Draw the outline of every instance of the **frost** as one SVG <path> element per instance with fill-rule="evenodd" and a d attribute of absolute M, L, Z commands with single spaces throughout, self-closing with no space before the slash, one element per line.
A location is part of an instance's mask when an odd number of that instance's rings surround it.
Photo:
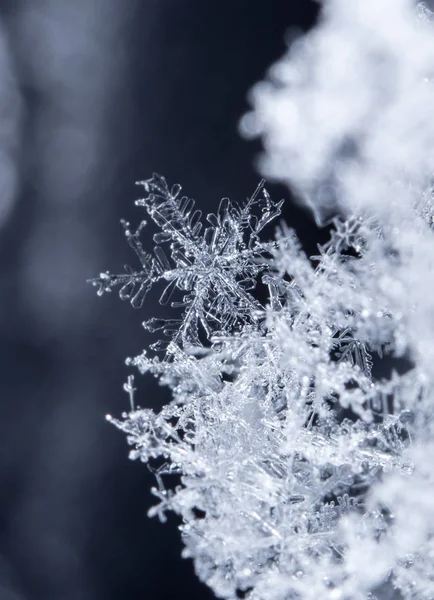
<path fill-rule="evenodd" d="M 434 91 L 431 82 L 434 48 L 431 10 L 420 4 L 417 19 L 408 0 L 328 0 L 319 27 L 293 47 L 253 95 L 254 112 L 248 122 L 265 139 L 266 153 L 263 165 L 268 174 L 287 183 L 313 208 L 318 221 L 328 220 L 331 239 L 308 258 L 290 227 L 281 223 L 274 242 L 262 241 L 263 227 L 280 215 L 281 202 L 273 202 L 262 183 L 243 205 L 223 198 L 216 213 L 203 218 L 192 201 L 157 175 L 142 183 L 148 195 L 137 203 L 159 227 L 153 256 L 145 251 L 139 238 L 146 221 L 133 233 L 125 222 L 126 238 L 139 259 L 140 269 L 119 275 L 104 273 L 94 281 L 100 294 L 117 286 L 121 297 L 138 307 L 153 284 L 164 287 L 160 302 L 172 304 L 172 320 L 148 319 L 143 326 L 162 335 L 153 347 L 163 356 L 143 354 L 129 361 L 143 373 L 151 373 L 171 389 L 173 400 L 159 412 L 135 407 L 133 378 L 125 384 L 132 410 L 121 419 L 108 418 L 127 435 L 132 458 L 145 462 L 156 475 L 156 504 L 148 513 L 164 521 L 168 510 L 180 514 L 185 556 L 193 559 L 198 576 L 221 598 L 259 600 L 377 600 L 385 599 L 432 600 L 434 596 L 434 387 L 432 366 L 434 362 L 434 260 L 432 169 Z"/>

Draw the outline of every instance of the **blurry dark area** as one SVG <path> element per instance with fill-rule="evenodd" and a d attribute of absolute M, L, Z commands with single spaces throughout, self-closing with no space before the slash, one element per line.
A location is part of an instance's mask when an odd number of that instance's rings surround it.
<path fill-rule="evenodd" d="M 143 319 L 161 315 L 157 293 L 150 294 L 142 310 L 136 311 L 113 295 L 100 299 L 85 281 L 103 270 L 122 271 L 124 263 L 136 264 L 118 223 L 121 217 L 136 223 L 143 217 L 133 201 L 143 192 L 133 184 L 157 171 L 171 183 L 179 182 L 205 212 L 215 211 L 222 196 L 241 201 L 254 190 L 260 177 L 253 166 L 261 144 L 243 141 L 238 133 L 239 120 L 248 107 L 247 92 L 285 50 L 284 35 L 308 29 L 316 18 L 318 4 L 304 0 L 235 0 L 215 2 L 196 0 L 12 0 L 0 2 L 0 441 L 0 600 L 159 600 L 179 596 L 192 600 L 214 597 L 195 577 L 192 562 L 180 558 L 182 546 L 175 516 L 163 525 L 145 515 L 154 501 L 150 491 L 154 479 L 143 465 L 129 461 L 126 439 L 104 420 L 106 412 L 118 417 L 129 405 L 121 386 L 131 371 L 124 362 L 155 340 L 140 327 Z M 288 198 L 284 219 L 296 227 L 306 246 L 314 250 L 312 218 L 290 200 L 288 191 L 270 184 L 271 195 Z M 168 393 L 150 378 L 136 378 L 139 405 L 157 408 L 168 400 Z M 152 246 L 150 234 L 143 242 Z"/>

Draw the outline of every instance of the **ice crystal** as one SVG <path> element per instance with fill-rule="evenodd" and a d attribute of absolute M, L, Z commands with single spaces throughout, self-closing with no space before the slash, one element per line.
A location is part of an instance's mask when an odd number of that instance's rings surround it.
<path fill-rule="evenodd" d="M 142 268 L 139 272 L 128 268 L 126 274 L 118 275 L 102 273 L 97 281 L 99 295 L 119 285 L 121 299 L 130 299 L 133 307 L 140 307 L 151 286 L 163 280 L 166 284 L 160 299 L 160 304 L 167 304 L 176 289 L 185 292 L 180 301 L 172 302 L 172 307 L 185 309 L 182 319 L 167 321 L 152 318 L 143 325 L 150 331 L 163 330 L 165 335 L 173 338 L 174 344 L 200 344 L 200 327 L 209 339 L 215 330 L 222 334 L 231 332 L 242 324 L 256 321 L 261 307 L 248 290 L 255 286 L 257 278 L 267 265 L 264 256 L 273 248 L 274 243 L 260 243 L 258 235 L 264 227 L 280 213 L 282 202 L 273 203 L 261 182 L 252 197 L 242 207 L 226 198 L 222 199 L 216 214 L 209 214 L 206 219 L 208 226 L 204 228 L 201 219 L 201 211 L 194 208 L 194 201 L 186 196 L 180 197 L 181 186 L 175 184 L 170 191 L 164 178 L 154 173 L 152 179 L 140 182 L 149 194 L 146 198 L 135 201 L 137 205 L 145 208 L 148 214 L 162 230 L 153 236 L 156 243 L 153 256 L 144 251 L 140 239 L 140 232 L 147 222 L 143 221 L 135 232 L 131 232 L 129 223 L 123 222 L 128 242 L 138 256 Z M 165 243 L 169 244 L 169 258 L 161 245 Z"/>
<path fill-rule="evenodd" d="M 193 559 L 198 576 L 221 598 L 259 600 L 432 600 L 434 596 L 434 472 L 433 416 L 434 304 L 432 300 L 434 265 L 432 166 L 434 92 L 431 81 L 434 52 L 431 11 L 424 3 L 415 19 L 410 0 L 328 0 L 318 29 L 296 44 L 274 69 L 271 81 L 258 87 L 252 97 L 255 110 L 243 127 L 264 136 L 266 149 L 264 168 L 269 174 L 290 184 L 313 209 L 319 222 L 329 220 L 331 236 L 314 257 L 307 257 L 291 228 L 281 223 L 273 243 L 261 240 L 264 226 L 280 215 L 281 203 L 272 201 L 262 182 L 244 205 L 222 199 L 216 215 L 206 216 L 206 227 L 192 200 L 180 196 L 180 186 L 169 187 L 160 175 L 142 183 L 149 196 L 137 202 L 160 228 L 153 257 L 144 250 L 139 236 L 145 222 L 133 233 L 125 223 L 125 233 L 140 262 L 140 270 L 114 275 L 105 272 L 94 282 L 100 293 L 119 286 L 120 296 L 138 307 L 152 285 L 164 284 L 161 303 L 173 302 L 174 318 L 169 320 L 147 319 L 144 326 L 165 336 L 153 347 L 164 355 L 143 354 L 129 361 L 143 373 L 151 373 L 171 389 L 173 400 L 159 412 L 134 407 L 132 377 L 126 385 L 132 409 L 122 420 L 109 419 L 128 435 L 132 458 L 145 462 L 156 475 L 156 505 L 148 512 L 164 521 L 167 510 L 180 514 L 185 556 Z"/>
<path fill-rule="evenodd" d="M 170 339 L 163 358 L 149 358 L 145 352 L 131 361 L 142 373 L 151 372 L 172 389 L 174 401 L 157 414 L 149 409 L 131 410 L 124 420 L 110 419 L 128 435 L 132 458 L 139 458 L 156 472 L 158 486 L 153 491 L 159 503 L 149 512 L 164 521 L 167 509 L 181 514 L 185 554 L 194 558 L 198 575 L 222 597 L 233 598 L 245 591 L 250 598 L 274 597 L 260 590 L 273 589 L 276 598 L 302 593 L 316 572 L 330 573 L 320 597 L 326 597 L 338 586 L 338 566 L 344 564 L 345 547 L 338 525 L 344 515 L 363 515 L 367 522 L 372 518 L 365 505 L 367 491 L 387 471 L 407 472 L 410 467 L 404 456 L 412 432 L 412 407 L 421 393 L 414 370 L 381 382 L 372 377 L 372 354 L 393 354 L 401 322 L 378 289 L 374 263 L 386 244 L 378 224 L 361 219 L 335 220 L 330 240 L 312 260 L 304 254 L 293 231 L 282 226 L 274 243 L 262 242 L 257 235 L 266 223 L 280 213 L 281 203 L 273 203 L 262 184 L 242 207 L 224 198 L 217 214 L 206 217 L 211 226 L 201 233 L 200 221 L 192 216 L 192 201 L 178 199 L 179 185 L 169 190 L 164 178 L 155 175 L 143 184 L 150 195 L 138 202 L 162 229 L 164 235 L 156 234 L 154 241 L 169 244 L 167 255 L 157 245 L 154 258 L 144 252 L 137 232 L 132 233 L 126 224 L 126 237 L 138 256 L 143 270 L 119 275 L 103 274 L 94 283 L 103 291 L 120 285 L 120 296 L 136 302 L 152 284 L 161 282 L 185 295 L 171 305 L 184 311 L 178 319 L 145 322 L 146 329 L 162 330 Z M 260 304 L 254 289 L 259 280 L 268 288 L 268 299 Z M 182 485 L 171 489 L 169 474 L 180 474 Z M 386 529 L 388 520 L 378 512 L 374 521 Z M 279 595 L 274 580 L 284 581 L 285 595 Z M 125 390 L 132 395 L 133 383 L 129 380 Z M 167 286 L 161 300 L 167 300 Z"/>

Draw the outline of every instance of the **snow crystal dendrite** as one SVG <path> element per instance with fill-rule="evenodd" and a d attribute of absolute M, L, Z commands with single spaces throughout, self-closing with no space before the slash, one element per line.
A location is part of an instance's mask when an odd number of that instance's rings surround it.
<path fill-rule="evenodd" d="M 182 308 L 184 313 L 182 318 L 166 321 L 151 319 L 143 325 L 150 331 L 163 330 L 165 335 L 173 339 L 173 344 L 186 345 L 198 345 L 200 327 L 209 339 L 215 331 L 221 334 L 229 332 L 243 324 L 252 323 L 258 319 L 261 306 L 247 291 L 256 285 L 257 276 L 268 267 L 264 255 L 274 247 L 273 243 L 263 243 L 259 241 L 259 232 L 280 213 L 282 202 L 276 203 L 272 202 L 262 182 L 245 205 L 239 206 L 225 197 L 220 203 L 217 213 L 207 215 L 207 227 L 203 227 L 200 210 L 195 210 L 193 200 L 185 196 L 180 197 L 181 186 L 177 185 L 169 189 L 164 178 L 155 173 L 151 180 L 140 182 L 149 194 L 146 198 L 136 201 L 137 205 L 143 207 L 162 232 L 154 234 L 154 256 L 145 252 L 140 241 L 140 233 L 145 224 L 144 220 L 134 233 L 129 230 L 129 223 L 123 222 L 128 242 L 137 255 L 141 264 L 141 271 L 128 270 L 126 274 L 118 275 L 103 274 L 94 282 L 99 285 L 98 294 L 120 285 L 120 298 L 129 299 L 134 307 L 140 307 L 151 286 L 161 281 L 166 283 L 159 303 L 167 305 L 176 289 L 186 292 L 180 301 L 172 302 L 173 308 Z M 163 248 L 164 243 L 168 249 L 169 258 Z"/>

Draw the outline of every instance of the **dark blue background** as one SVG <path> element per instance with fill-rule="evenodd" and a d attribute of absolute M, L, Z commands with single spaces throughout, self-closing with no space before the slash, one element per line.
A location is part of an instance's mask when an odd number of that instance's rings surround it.
<path fill-rule="evenodd" d="M 100 0 L 87 0 L 99 7 L 89 34 L 85 16 L 64 17 L 69 28 L 67 51 L 63 51 L 63 14 L 52 16 L 65 1 L 3 2 L 1 17 L 17 82 L 21 113 L 17 147 L 12 153 L 18 180 L 14 203 L 0 230 L 0 444 L 0 600 L 124 600 L 214 597 L 195 579 L 192 562 L 180 559 L 181 545 L 174 516 L 165 526 L 145 516 L 153 501 L 149 491 L 153 481 L 143 464 L 128 462 L 126 439 L 103 419 L 106 412 L 117 416 L 128 407 L 122 384 L 129 372 L 123 359 L 136 354 L 151 341 L 139 324 L 146 318 L 163 314 L 153 293 L 139 313 L 113 295 L 99 299 L 85 281 L 105 269 L 116 271 L 135 260 L 121 235 L 120 217 L 138 222 L 141 213 L 132 203 L 140 193 L 133 183 L 158 171 L 172 183 L 179 182 L 203 209 L 213 210 L 224 195 L 241 201 L 255 189 L 259 177 L 253 166 L 260 144 L 243 141 L 236 132 L 239 119 L 248 108 L 247 92 L 284 50 L 284 33 L 293 26 L 307 29 L 315 19 L 318 6 L 307 0 Z M 138 379 L 138 401 L 142 406 L 159 407 L 168 397 L 151 379 Z M 312 229 L 310 217 L 289 203 L 285 215 L 309 246 Z M 84 42 L 93 43 L 93 26 L 102 45 L 98 63 L 82 56 Z M 84 150 L 90 146 L 85 133 L 96 130 L 98 141 L 90 162 L 82 166 Z M 44 47 L 43 31 L 50 31 L 54 41 L 35 67 L 33 49 Z M 25 21 L 35 7 L 44 8 L 44 20 Z M 106 91 L 95 87 L 102 68 L 107 75 Z M 288 192 L 271 186 L 271 193 L 288 197 Z M 87 82 L 81 93 L 72 82 Z"/>

